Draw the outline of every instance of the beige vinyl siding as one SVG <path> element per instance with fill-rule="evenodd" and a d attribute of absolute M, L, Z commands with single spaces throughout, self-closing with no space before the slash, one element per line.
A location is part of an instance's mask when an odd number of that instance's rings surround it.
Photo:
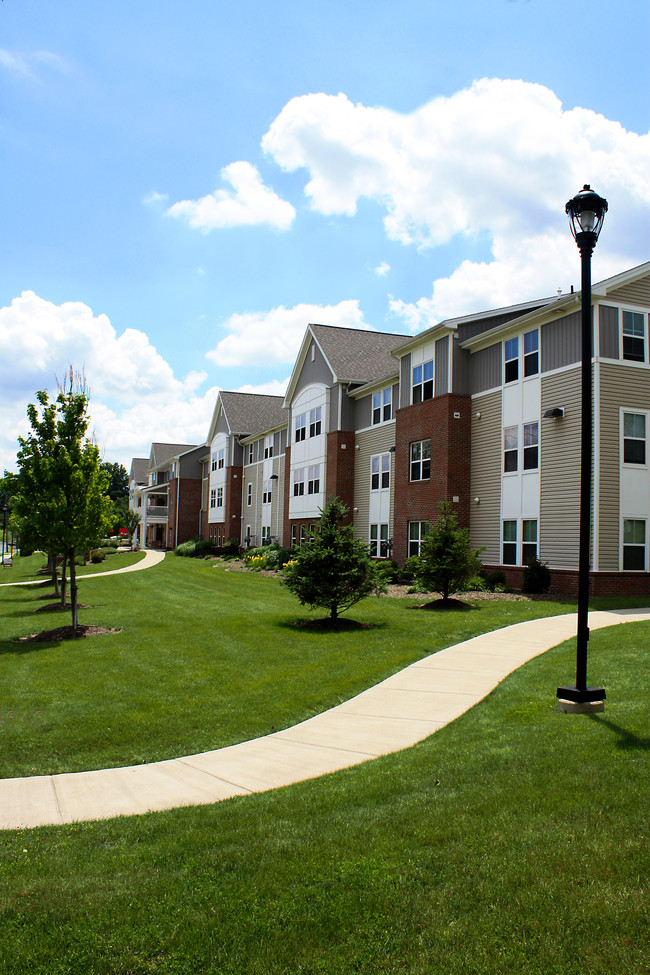
<path fill-rule="evenodd" d="M 473 396 L 471 402 L 471 478 L 470 533 L 473 547 L 486 546 L 480 558 L 485 564 L 501 564 L 501 529 L 500 525 L 501 499 L 501 439 L 502 396 L 500 390 L 480 396 Z M 473 501 L 476 496 L 480 499 L 478 504 Z"/>
<path fill-rule="evenodd" d="M 271 509 L 272 513 L 271 524 L 271 535 L 277 537 L 280 544 L 287 544 L 283 538 L 284 485 L 285 469 L 285 458 L 283 454 L 282 456 L 273 458 L 273 474 L 278 474 L 278 480 L 272 482 L 272 500 Z"/>
<path fill-rule="evenodd" d="M 607 298 L 608 302 L 613 300 L 623 305 L 628 304 L 650 307 L 650 274 L 642 279 L 633 283 L 628 284 L 614 291 L 608 293 Z"/>
<path fill-rule="evenodd" d="M 619 544 L 620 520 L 619 497 L 620 459 L 620 408 L 650 410 L 650 370 L 625 364 L 601 363 L 599 367 L 600 373 L 600 398 L 599 421 L 600 436 L 599 451 L 600 461 L 599 502 L 599 570 L 619 570 Z"/>
<path fill-rule="evenodd" d="M 370 498 L 371 457 L 376 454 L 389 452 L 395 444 L 395 423 L 390 422 L 359 433 L 356 435 L 355 459 L 354 507 L 358 509 L 354 514 L 353 519 L 356 537 L 365 542 L 368 542 L 370 514 L 369 516 Z M 394 522 L 395 456 L 393 452 L 391 456 L 389 533 L 392 537 Z"/>
<path fill-rule="evenodd" d="M 539 557 L 553 568 L 577 568 L 579 535 L 581 415 L 580 368 L 542 377 L 541 399 L 540 469 L 541 473 L 540 500 Z M 554 407 L 564 407 L 565 415 L 562 419 L 544 418 L 544 412 Z"/>

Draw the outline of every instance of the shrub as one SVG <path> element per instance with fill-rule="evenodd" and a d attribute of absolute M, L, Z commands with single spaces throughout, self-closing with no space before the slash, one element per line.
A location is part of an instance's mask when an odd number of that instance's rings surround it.
<path fill-rule="evenodd" d="M 98 564 L 105 560 L 106 557 L 104 553 L 100 548 L 96 548 L 91 551 L 91 562 L 94 564 Z"/>
<path fill-rule="evenodd" d="M 481 568 L 480 575 L 483 580 L 485 588 L 490 591 L 504 591 L 507 585 L 507 581 L 505 572 L 499 569 L 491 571 Z"/>
<path fill-rule="evenodd" d="M 542 563 L 537 557 L 527 563 L 523 573 L 522 589 L 524 593 L 533 594 L 538 594 L 547 592 L 550 587 L 551 578 L 551 574 L 546 563 Z"/>
<path fill-rule="evenodd" d="M 233 538 L 227 538 L 221 549 L 221 554 L 224 559 L 231 559 L 239 557 L 240 547 L 240 543 L 239 539 Z"/>

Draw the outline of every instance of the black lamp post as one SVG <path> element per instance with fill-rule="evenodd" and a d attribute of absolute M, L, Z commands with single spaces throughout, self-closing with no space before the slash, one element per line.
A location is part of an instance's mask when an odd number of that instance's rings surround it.
<path fill-rule="evenodd" d="M 571 686 L 557 687 L 560 710 L 594 710 L 600 705 L 601 710 L 606 696 L 604 689 L 587 686 L 587 645 L 589 637 L 588 618 L 590 559 L 593 437 L 592 351 L 591 262 L 592 253 L 598 239 L 609 204 L 587 185 L 566 205 L 572 233 L 581 254 L 582 353 L 581 358 L 581 439 L 578 604 L 576 684 Z"/>

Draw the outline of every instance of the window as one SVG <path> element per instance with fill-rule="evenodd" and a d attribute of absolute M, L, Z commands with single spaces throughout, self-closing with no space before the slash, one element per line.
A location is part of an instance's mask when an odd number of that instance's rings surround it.
<path fill-rule="evenodd" d="M 270 526 L 262 526 L 262 545 L 266 544 L 270 544 L 271 540 L 271 533 Z"/>
<path fill-rule="evenodd" d="M 378 455 L 371 457 L 371 490 L 387 489 L 390 485 L 390 454 L 386 453 L 387 454 Z"/>
<path fill-rule="evenodd" d="M 388 524 L 372 524 L 370 527 L 370 533 L 369 554 L 375 558 L 386 558 L 388 554 Z"/>
<path fill-rule="evenodd" d="M 524 377 L 535 375 L 539 372 L 539 334 L 537 329 L 524 333 Z"/>
<path fill-rule="evenodd" d="M 308 467 L 308 494 L 318 494 L 320 490 L 320 464 Z"/>
<path fill-rule="evenodd" d="M 623 311 L 622 315 L 623 353 L 623 359 L 633 361 L 645 362 L 645 314 L 628 311 Z"/>
<path fill-rule="evenodd" d="M 273 435 L 265 437 L 264 443 L 264 459 L 273 458 L 273 451 L 274 447 L 273 442 Z"/>
<path fill-rule="evenodd" d="M 270 479 L 263 481 L 263 495 L 262 500 L 263 504 L 267 504 L 271 503 L 272 499 L 272 484 Z"/>
<path fill-rule="evenodd" d="M 538 451 L 539 447 L 538 434 L 538 422 L 524 424 L 523 431 L 523 470 L 536 470 L 538 467 Z"/>
<path fill-rule="evenodd" d="M 505 341 L 505 383 L 516 381 L 519 377 L 519 367 L 518 347 L 519 349 L 518 337 L 516 337 Z"/>
<path fill-rule="evenodd" d="M 254 446 L 252 442 L 248 447 L 248 464 L 252 464 L 253 463 L 254 455 Z"/>
<path fill-rule="evenodd" d="M 300 544 L 301 546 L 305 543 L 306 539 L 306 528 L 304 524 L 300 524 Z"/>
<path fill-rule="evenodd" d="M 388 387 L 381 391 L 374 393 L 372 397 L 372 422 L 374 425 L 391 420 L 392 412 L 392 387 Z"/>
<path fill-rule="evenodd" d="M 433 361 L 432 359 L 420 365 L 413 367 L 412 374 L 412 402 L 415 404 L 433 397 Z"/>
<path fill-rule="evenodd" d="M 247 506 L 251 506 L 252 504 L 252 483 L 249 483 L 247 487 Z"/>
<path fill-rule="evenodd" d="M 409 536 L 408 555 L 411 556 L 420 554 L 421 545 L 428 533 L 429 523 L 425 521 L 420 522 L 409 522 Z"/>
<path fill-rule="evenodd" d="M 537 558 L 537 520 L 522 520 L 522 564 L 526 565 Z"/>
<path fill-rule="evenodd" d="M 305 440 L 306 434 L 306 413 L 303 413 L 295 417 L 295 442 L 297 443 Z"/>
<path fill-rule="evenodd" d="M 641 414 L 624 412 L 623 417 L 623 463 L 628 464 L 636 464 L 645 465 L 646 461 L 646 414 Z"/>
<path fill-rule="evenodd" d="M 321 407 L 318 407 L 310 410 L 310 417 L 309 434 L 310 438 L 320 435 L 321 431 Z"/>
<path fill-rule="evenodd" d="M 645 541 L 646 537 L 646 521 L 641 519 L 624 519 L 623 526 L 623 569 L 631 571 L 644 571 L 646 563 Z"/>
<path fill-rule="evenodd" d="M 305 492 L 305 470 L 303 468 L 294 470 L 293 475 L 293 497 L 303 496 Z"/>
<path fill-rule="evenodd" d="M 291 538 L 292 546 L 296 547 L 295 546 L 297 542 L 297 527 L 296 525 L 292 525 L 291 534 Z"/>
<path fill-rule="evenodd" d="M 223 469 L 225 464 L 225 448 L 222 448 L 217 451 L 217 469 Z"/>
<path fill-rule="evenodd" d="M 217 453 L 218 452 L 214 451 L 211 456 L 211 470 L 213 471 L 217 470 Z"/>
<path fill-rule="evenodd" d="M 517 524 L 516 520 L 507 520 L 503 522 L 503 543 L 502 560 L 504 565 L 516 565 L 517 561 Z"/>
<path fill-rule="evenodd" d="M 210 508 L 215 508 L 216 506 L 216 489 L 211 489 L 210 492 Z"/>
<path fill-rule="evenodd" d="M 518 428 L 515 424 L 515 426 L 504 427 L 504 473 L 516 472 L 518 468 Z"/>
<path fill-rule="evenodd" d="M 217 488 L 216 505 L 217 508 L 223 508 L 223 487 Z"/>
<path fill-rule="evenodd" d="M 430 440 L 423 441 L 415 442 L 411 444 L 411 481 L 430 479 Z"/>

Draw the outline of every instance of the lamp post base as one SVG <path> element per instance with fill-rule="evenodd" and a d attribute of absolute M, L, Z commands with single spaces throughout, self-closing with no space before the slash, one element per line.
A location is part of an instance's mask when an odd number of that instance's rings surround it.
<path fill-rule="evenodd" d="M 574 686 L 557 687 L 558 711 L 566 713 L 597 713 L 603 711 L 606 694 L 604 689 L 589 686 L 582 688 Z"/>

